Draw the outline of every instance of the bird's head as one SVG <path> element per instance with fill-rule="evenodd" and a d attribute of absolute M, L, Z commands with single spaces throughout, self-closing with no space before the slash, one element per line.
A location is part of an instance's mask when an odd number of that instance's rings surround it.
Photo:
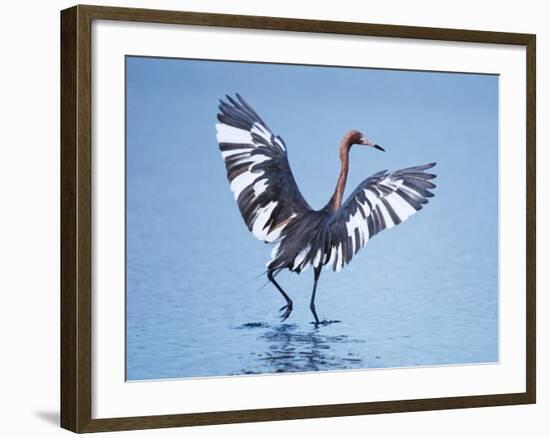
<path fill-rule="evenodd" d="M 353 130 L 348 133 L 348 140 L 350 146 L 355 144 L 372 147 L 385 152 L 385 149 L 379 145 L 373 142 L 360 132 L 355 130 Z"/>

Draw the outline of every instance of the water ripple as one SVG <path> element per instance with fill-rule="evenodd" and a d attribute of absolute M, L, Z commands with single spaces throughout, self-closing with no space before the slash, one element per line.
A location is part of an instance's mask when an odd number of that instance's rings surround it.
<path fill-rule="evenodd" d="M 283 324 L 272 327 L 264 325 L 260 328 L 267 328 L 257 337 L 267 345 L 265 351 L 252 353 L 256 360 L 251 364 L 254 368 L 242 369 L 236 374 L 253 374 L 259 372 L 277 373 L 315 371 L 331 369 L 348 369 L 352 363 L 354 368 L 360 367 L 363 362 L 362 358 L 350 351 L 336 347 L 342 344 L 351 343 L 363 343 L 363 340 L 355 339 L 345 335 L 325 335 L 322 331 L 314 329 L 307 331 L 302 330 L 295 324 Z M 248 323 L 240 327 L 261 327 L 256 323 Z"/>

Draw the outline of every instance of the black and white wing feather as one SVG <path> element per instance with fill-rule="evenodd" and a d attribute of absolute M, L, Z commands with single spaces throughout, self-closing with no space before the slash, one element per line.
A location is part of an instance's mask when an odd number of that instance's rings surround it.
<path fill-rule="evenodd" d="M 425 171 L 435 166 L 436 162 L 424 165 L 412 167 L 392 172 L 384 171 L 376 173 L 365 180 L 358 186 L 342 206 L 337 210 L 329 223 L 325 232 L 324 243 L 322 250 L 324 257 L 320 253 L 313 263 L 315 267 L 318 263 L 332 265 L 333 270 L 338 271 L 345 265 L 349 263 L 353 256 L 375 235 L 381 231 L 399 224 L 421 209 L 428 199 L 434 196 L 430 190 L 436 187 L 430 180 L 437 176 Z"/>
<path fill-rule="evenodd" d="M 286 147 L 281 137 L 274 135 L 264 122 L 238 93 L 236 99 L 226 96 L 227 102 L 221 100 L 217 117 L 219 122 L 216 126 L 218 143 L 226 166 L 228 179 L 243 218 L 248 228 L 258 239 L 268 242 L 273 242 L 279 238 L 284 228 L 296 218 L 308 212 L 311 208 L 304 199 L 297 186 L 289 165 Z"/>

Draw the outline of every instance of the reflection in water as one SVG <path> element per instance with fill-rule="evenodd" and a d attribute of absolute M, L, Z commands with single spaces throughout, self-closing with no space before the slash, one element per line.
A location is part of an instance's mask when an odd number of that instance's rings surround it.
<path fill-rule="evenodd" d="M 317 371 L 334 369 L 361 368 L 363 359 L 348 349 L 334 348 L 343 344 L 364 343 L 365 341 L 351 338 L 346 335 L 340 335 L 330 336 L 324 335 L 321 329 L 312 327 L 309 331 L 300 330 L 296 324 L 284 324 L 273 326 L 263 323 L 248 323 L 238 327 L 238 329 L 263 329 L 258 338 L 266 347 L 265 351 L 250 353 L 256 359 L 250 364 L 252 368 L 239 370 L 236 374 L 275 373 Z"/>

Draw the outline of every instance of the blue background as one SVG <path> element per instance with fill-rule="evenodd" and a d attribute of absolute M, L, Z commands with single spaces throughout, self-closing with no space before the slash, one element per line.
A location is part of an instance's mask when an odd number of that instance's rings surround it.
<path fill-rule="evenodd" d="M 498 361 L 498 76 L 484 75 L 127 57 L 127 378 L 131 380 L 302 371 L 323 371 L 360 368 L 479 363 Z M 342 322 L 315 329 L 308 307 L 313 275 L 311 269 L 300 275 L 283 272 L 277 279 L 294 300 L 294 312 L 284 324 L 276 318 L 284 300 L 262 275 L 272 247 L 256 240 L 245 227 L 229 187 L 214 133 L 218 98 L 238 91 L 287 144 L 290 164 L 303 195 L 313 208 L 321 208 L 332 195 L 339 171 L 338 144 L 345 132 L 355 128 L 386 148 L 387 152 L 353 147 L 346 196 L 367 176 L 383 169 L 393 170 L 437 160 L 435 196 L 427 207 L 402 224 L 373 238 L 340 273 L 324 270 L 319 281 L 317 308 L 320 317 Z"/>

